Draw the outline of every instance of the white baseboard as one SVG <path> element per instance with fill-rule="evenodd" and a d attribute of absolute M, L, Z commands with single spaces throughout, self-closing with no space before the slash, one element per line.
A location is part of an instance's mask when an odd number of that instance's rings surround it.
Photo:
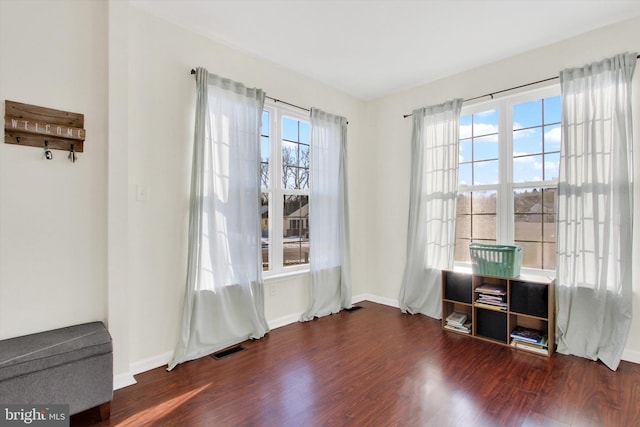
<path fill-rule="evenodd" d="M 352 298 L 353 303 L 364 301 L 369 301 L 380 304 L 385 305 L 396 308 L 399 308 L 399 304 L 398 300 L 396 300 L 389 298 L 382 297 L 371 294 L 360 294 Z"/>
<path fill-rule="evenodd" d="M 132 372 L 122 374 L 114 375 L 113 382 L 113 389 L 114 391 L 128 386 L 136 384 L 137 382 L 134 377 Z"/>
<path fill-rule="evenodd" d="M 630 362 L 638 364 L 640 364 L 640 352 L 638 351 L 629 350 L 625 349 L 622 354 L 621 359 Z"/>
<path fill-rule="evenodd" d="M 358 295 L 352 296 L 352 304 L 356 304 L 363 301 L 370 301 L 394 307 L 399 307 L 397 302 L 391 299 L 387 299 L 379 297 L 369 294 L 360 294 Z M 303 313 L 295 313 L 290 315 L 289 315 L 268 321 L 268 325 L 270 329 L 274 329 L 288 325 L 299 321 Z"/>
<path fill-rule="evenodd" d="M 352 304 L 356 304 L 363 301 L 368 300 L 367 296 L 369 295 L 367 294 L 360 294 L 358 295 L 352 296 Z"/>
<path fill-rule="evenodd" d="M 274 329 L 298 322 L 302 314 L 303 313 L 295 313 L 290 315 L 285 316 L 269 321 L 268 322 L 269 329 Z"/>
<path fill-rule="evenodd" d="M 114 391 L 137 383 L 137 382 L 133 376 L 168 364 L 174 352 L 167 352 L 162 354 L 148 358 L 135 362 L 130 365 L 130 371 L 123 374 L 114 375 Z"/>
<path fill-rule="evenodd" d="M 131 364 L 131 370 L 135 375 L 160 367 L 164 365 L 168 365 L 173 355 L 173 351 L 169 351 L 156 356 L 155 356 L 138 361 Z"/>

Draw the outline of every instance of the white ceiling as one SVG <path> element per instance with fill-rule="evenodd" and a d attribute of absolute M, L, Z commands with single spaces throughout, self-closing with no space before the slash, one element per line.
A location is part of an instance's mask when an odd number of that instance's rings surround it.
<path fill-rule="evenodd" d="M 421 1 L 359 0 L 131 0 L 132 4 L 153 14 L 207 36 L 214 40 L 298 72 L 363 100 L 369 100 L 506 58 L 604 26 L 640 15 L 640 1 L 594 0 L 583 1 L 573 0 L 425 0 Z"/>

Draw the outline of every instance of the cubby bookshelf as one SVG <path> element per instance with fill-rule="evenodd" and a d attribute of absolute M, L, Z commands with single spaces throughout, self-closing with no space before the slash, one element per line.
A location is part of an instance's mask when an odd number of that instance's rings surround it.
<path fill-rule="evenodd" d="M 521 275 L 515 278 L 507 278 L 479 275 L 463 272 L 444 270 L 442 274 L 442 327 L 448 331 L 503 345 L 510 346 L 518 350 L 549 356 L 553 354 L 555 346 L 554 296 L 555 298 L 554 279 Z M 537 331 L 546 337 L 546 349 L 539 345 L 530 345 L 520 340 L 513 340 L 511 334 L 524 328 Z M 470 333 L 448 329 L 446 319 L 453 312 L 465 313 L 471 322 Z"/>

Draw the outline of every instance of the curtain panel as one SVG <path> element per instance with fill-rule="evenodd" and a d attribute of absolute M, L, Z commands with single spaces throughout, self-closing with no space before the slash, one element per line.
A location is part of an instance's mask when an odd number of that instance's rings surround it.
<path fill-rule="evenodd" d="M 636 61 L 635 54 L 624 54 L 579 68 L 563 70 L 560 74 L 562 97 L 562 139 L 558 193 L 558 222 L 556 303 L 558 352 L 577 355 L 594 360 L 599 359 L 612 370 L 617 369 L 628 335 L 632 317 L 632 241 L 633 191 L 631 83 Z"/>
<path fill-rule="evenodd" d="M 196 74 L 197 99 L 192 167 L 186 288 L 178 342 L 168 369 L 172 369 L 179 363 L 195 359 L 251 338 L 260 338 L 269 331 L 265 318 L 260 240 L 260 128 L 265 95 L 262 90 L 247 88 L 242 84 L 211 74 L 205 68 L 197 68 Z"/>
<path fill-rule="evenodd" d="M 351 285 L 349 227 L 349 216 L 347 194 L 347 120 L 343 117 L 326 113 L 312 107 L 311 115 L 309 225 L 310 235 L 310 268 L 311 272 L 310 291 L 310 307 L 301 317 L 300 321 L 306 321 L 338 312 L 344 308 L 351 308 Z"/>
<path fill-rule="evenodd" d="M 400 308 L 403 312 L 412 314 L 421 313 L 434 318 L 441 318 L 441 270 L 453 268 L 455 234 L 458 166 L 459 118 L 463 99 L 455 99 L 439 105 L 414 110 L 411 152 L 411 160 L 410 198 L 405 269 L 399 299 Z"/>

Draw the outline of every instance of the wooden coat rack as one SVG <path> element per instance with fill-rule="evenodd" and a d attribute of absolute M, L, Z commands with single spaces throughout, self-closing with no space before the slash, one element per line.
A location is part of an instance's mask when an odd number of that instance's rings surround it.
<path fill-rule="evenodd" d="M 75 152 L 83 152 L 83 145 L 86 135 L 84 127 L 84 114 L 69 112 L 5 100 L 5 143 L 36 147 L 47 149 L 65 150 L 71 153 L 75 161 Z"/>

